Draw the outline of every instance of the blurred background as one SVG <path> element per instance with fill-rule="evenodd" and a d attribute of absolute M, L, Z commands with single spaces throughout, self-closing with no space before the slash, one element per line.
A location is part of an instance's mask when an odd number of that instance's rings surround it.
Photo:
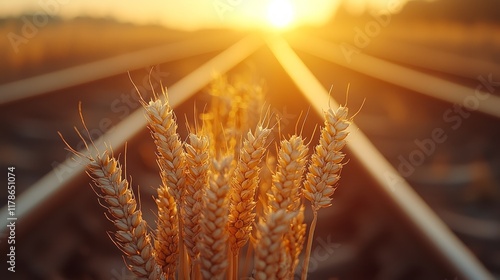
<path fill-rule="evenodd" d="M 500 3 L 494 0 L 467 1 L 463 0 L 407 1 L 400 0 L 310 1 L 293 0 L 257 1 L 232 0 L 168 1 L 151 0 L 135 3 L 67 0 L 33 1 L 0 1 L 0 167 L 15 166 L 18 219 L 16 223 L 16 274 L 8 273 L 6 261 L 2 261 L 0 273 L 2 279 L 133 279 L 126 269 L 121 254 L 105 233 L 114 229 L 106 219 L 86 176 L 74 162 L 57 132 L 61 132 L 69 143 L 78 148 L 83 147 L 74 129 L 83 130 L 77 106 L 81 102 L 83 115 L 94 139 L 117 132 L 112 128 L 133 116 L 140 107 L 134 86 L 146 97 L 163 85 L 173 89 L 168 94 L 180 100 L 175 108 L 182 138 L 187 136 L 183 118 L 193 119 L 194 107 L 203 108 L 209 101 L 207 82 L 190 80 L 191 90 L 176 86 L 233 45 L 250 35 L 259 38 L 279 35 L 286 39 L 317 80 L 340 103 L 347 103 L 352 113 L 361 108 L 354 121 L 378 150 L 478 261 L 495 279 L 500 279 L 500 105 Z M 349 163 L 343 170 L 340 186 L 334 196 L 333 206 L 319 213 L 310 279 L 466 279 L 468 275 L 455 267 L 432 245 L 399 206 L 407 203 L 398 193 L 398 186 L 381 186 L 352 153 L 356 146 L 349 146 L 347 152 Z M 208 70 L 225 74 L 230 78 L 242 77 L 252 84 L 264 84 L 271 111 L 282 118 L 283 135 L 293 133 L 298 116 L 312 108 L 293 79 L 284 70 L 269 47 L 263 43 L 240 58 L 233 53 L 225 56 L 229 66 Z M 156 207 L 151 199 L 159 182 L 153 143 L 146 127 L 138 127 L 136 133 L 112 147 L 123 163 L 123 142 L 127 141 L 127 175 L 133 177 L 133 189 L 140 194 L 144 217 L 153 225 Z M 322 123 L 322 117 L 311 110 L 303 132 L 315 142 L 314 126 Z M 1 261 L 6 257 L 8 232 L 4 228 L 0 239 Z M 7 190 L 0 192 L 2 223 L 6 223 Z"/>

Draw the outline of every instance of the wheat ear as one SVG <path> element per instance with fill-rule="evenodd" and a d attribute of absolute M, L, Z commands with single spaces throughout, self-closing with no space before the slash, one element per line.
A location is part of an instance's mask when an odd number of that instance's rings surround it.
<path fill-rule="evenodd" d="M 157 190 L 158 196 L 155 200 L 158 208 L 158 215 L 155 245 L 156 261 L 162 268 L 168 279 L 175 279 L 175 273 L 177 269 L 179 254 L 179 250 L 178 245 L 179 241 L 178 220 L 177 210 L 175 200 L 168 192 L 165 187 L 161 186 Z"/>
<path fill-rule="evenodd" d="M 158 151 L 158 162 L 160 169 L 162 178 L 169 192 L 174 198 L 179 207 L 185 191 L 184 187 L 186 178 L 185 169 L 185 155 L 182 148 L 182 143 L 177 132 L 177 126 L 174 114 L 167 100 L 156 99 L 144 104 L 146 112 L 146 117 L 148 121 L 150 130 Z"/>
<path fill-rule="evenodd" d="M 166 92 L 163 92 L 164 97 L 164 101 L 158 98 L 147 103 L 142 99 L 143 108 L 145 108 L 147 121 L 158 152 L 157 153 L 158 163 L 163 186 L 168 193 L 174 198 L 177 208 L 178 215 L 180 215 L 184 196 L 186 175 L 185 174 L 185 157 L 179 135 L 177 133 L 177 126 L 174 114 L 168 102 L 167 96 Z M 187 273 L 187 265 L 184 263 L 186 258 L 183 241 L 183 230 L 182 219 L 178 218 L 179 240 L 179 263 L 180 267 L 179 274 L 179 278 L 183 279 Z"/>
<path fill-rule="evenodd" d="M 343 166 L 342 161 L 346 155 L 340 151 L 346 145 L 346 138 L 348 134 L 346 130 L 349 125 L 349 121 L 347 118 L 348 108 L 341 106 L 335 111 L 331 108 L 325 112 L 325 119 L 324 126 L 321 131 L 319 142 L 315 149 L 315 152 L 312 156 L 303 190 L 304 197 L 308 199 L 311 203 L 313 211 L 313 220 L 310 227 L 302 275 L 302 279 L 307 279 L 308 266 L 312 244 L 312 240 L 317 220 L 317 213 L 320 208 L 329 207 L 331 204 L 331 198 L 337 186 L 340 176 L 340 172 Z"/>
<path fill-rule="evenodd" d="M 183 207 L 183 213 L 182 217 L 184 226 L 184 242 L 189 256 L 191 260 L 191 264 L 192 270 L 195 275 L 199 272 L 199 267 L 197 263 L 199 255 L 199 250 L 198 246 L 201 229 L 200 223 L 201 217 L 201 213 L 203 206 L 203 196 L 208 184 L 209 156 L 209 142 L 207 136 L 200 136 L 191 133 L 189 136 L 189 143 L 185 143 L 186 155 L 186 163 L 188 170 L 186 184 L 186 190 Z"/>
<path fill-rule="evenodd" d="M 305 240 L 307 226 L 304 222 L 304 206 L 300 206 L 297 215 L 293 217 L 290 223 L 290 230 L 286 233 L 284 238 L 285 242 L 288 247 L 289 259 L 289 265 L 288 263 L 289 270 L 288 275 L 293 278 L 297 266 L 299 262 L 299 256 L 302 251 Z"/>
<path fill-rule="evenodd" d="M 272 198 L 271 194 L 272 190 L 272 185 L 273 175 L 276 171 L 276 160 L 277 162 L 275 155 L 267 154 L 265 159 L 265 163 L 262 168 L 259 175 L 259 183 L 257 191 L 257 197 L 258 201 L 256 209 L 257 216 L 264 216 L 267 209 L 269 209 Z"/>
<path fill-rule="evenodd" d="M 266 151 L 266 141 L 272 130 L 258 125 L 254 133 L 249 131 L 241 149 L 238 162 L 231 183 L 230 209 L 228 226 L 229 236 L 229 240 L 233 257 L 232 264 L 232 270 L 236 280 L 238 273 L 238 256 L 240 248 L 244 246 L 249 239 L 255 217 L 254 209 L 256 204 L 255 199 L 255 191 L 258 184 L 259 170 L 259 165 Z"/>
<path fill-rule="evenodd" d="M 120 165 L 112 156 L 111 158 L 106 151 L 103 155 L 89 156 L 90 162 L 88 166 L 89 174 L 97 188 L 101 192 L 99 195 L 105 203 L 103 205 L 111 216 L 108 217 L 118 229 L 114 235 L 114 241 L 116 245 L 126 256 L 128 260 L 128 268 L 141 279 L 147 279 L 151 280 L 160 279 L 165 279 L 160 267 L 155 262 L 154 250 L 147 230 L 147 222 L 143 220 L 141 210 L 137 208 L 137 203 L 126 179 L 122 179 L 122 170 Z"/>
<path fill-rule="evenodd" d="M 301 196 L 300 189 L 306 165 L 308 149 L 301 136 L 293 135 L 289 139 L 281 141 L 278 153 L 278 159 L 276 171 L 272 177 L 272 186 L 268 201 L 269 199 L 270 210 L 274 212 L 282 210 L 297 216 L 301 202 Z M 280 260 L 279 270 L 276 275 L 278 279 L 288 279 L 292 268 L 292 264 L 296 259 L 291 257 L 295 252 L 290 251 L 291 244 L 287 233 L 283 240 L 283 256 Z M 293 230 L 289 225 L 289 229 Z"/>
<path fill-rule="evenodd" d="M 289 225 L 294 213 L 288 213 L 284 210 L 281 209 L 276 212 L 271 212 L 266 216 L 266 220 L 261 218 L 257 227 L 257 231 L 254 266 L 255 266 L 255 274 L 254 276 L 256 280 L 275 279 L 281 279 L 279 272 L 282 260 L 287 257 L 285 251 L 284 244 L 282 241 L 284 235 L 289 229 Z"/>
<path fill-rule="evenodd" d="M 282 140 L 280 144 L 280 148 L 278 152 L 278 163 L 276 171 L 273 176 L 272 187 L 271 191 L 270 204 L 272 210 L 277 211 L 281 209 L 288 211 L 297 211 L 300 206 L 300 188 L 306 164 L 308 149 L 301 136 L 294 135 L 288 140 Z"/>
<path fill-rule="evenodd" d="M 201 228 L 202 226 L 202 234 L 200 250 L 200 259 L 203 279 L 224 279 L 228 265 L 227 252 L 227 244 L 228 234 L 226 230 L 229 207 L 227 196 L 230 190 L 229 181 L 229 177 L 232 167 L 233 156 L 222 157 L 221 161 L 212 160 L 212 165 L 209 180 L 209 186 L 204 197 L 204 209 L 202 213 Z"/>

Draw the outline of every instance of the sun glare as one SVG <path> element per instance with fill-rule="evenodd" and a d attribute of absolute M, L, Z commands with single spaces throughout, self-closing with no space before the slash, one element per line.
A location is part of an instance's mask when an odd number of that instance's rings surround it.
<path fill-rule="evenodd" d="M 290 26 L 294 20 L 295 14 L 294 8 L 291 2 L 286 0 L 273 0 L 269 5 L 267 9 L 267 18 L 271 25 L 277 28 L 282 29 Z"/>

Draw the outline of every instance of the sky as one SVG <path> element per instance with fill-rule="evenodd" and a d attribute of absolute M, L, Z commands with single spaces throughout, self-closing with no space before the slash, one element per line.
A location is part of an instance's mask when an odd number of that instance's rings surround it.
<path fill-rule="evenodd" d="M 146 0 L 140 1 L 120 0 L 17 0 L 15 1 L 0 1 L 0 17 L 15 16 L 28 13 L 38 14 L 40 18 L 44 16 L 67 18 L 82 16 L 113 18 L 123 22 L 130 22 L 138 24 L 160 24 L 172 28 L 190 30 L 194 30 L 202 28 L 232 27 L 251 28 L 268 25 L 275 21 L 276 25 L 284 24 L 289 26 L 300 25 L 308 25 L 317 26 L 323 24 L 334 15 L 336 10 L 342 5 L 353 14 L 359 14 L 366 10 L 382 10 L 387 8 L 391 5 L 401 5 L 409 0 L 184 0 L 180 1 L 168 0 Z M 275 2 L 275 11 L 269 11 L 272 2 Z M 277 21 L 276 17 L 283 17 Z"/>

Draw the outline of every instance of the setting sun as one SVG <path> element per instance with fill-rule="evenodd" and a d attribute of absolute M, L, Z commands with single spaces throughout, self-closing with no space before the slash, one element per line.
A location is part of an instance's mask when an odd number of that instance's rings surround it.
<path fill-rule="evenodd" d="M 286 0 L 273 0 L 269 5 L 267 11 L 267 18 L 271 24 L 275 27 L 280 28 L 284 28 L 289 26 L 293 22 L 295 14 L 294 8 L 291 2 Z"/>

